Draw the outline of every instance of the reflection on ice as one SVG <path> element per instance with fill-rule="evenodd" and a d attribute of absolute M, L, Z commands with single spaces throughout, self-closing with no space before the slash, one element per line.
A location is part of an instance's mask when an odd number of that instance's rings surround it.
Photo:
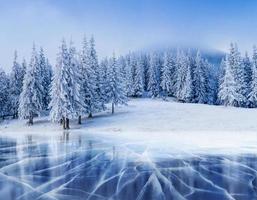
<path fill-rule="evenodd" d="M 123 143 L 115 144 L 108 140 L 86 135 L 71 135 L 66 132 L 58 138 L 51 138 L 47 141 L 30 136 L 20 139 L 0 138 L 0 194 L 5 200 L 14 199 L 100 199 L 147 199 L 208 199 L 212 200 L 235 199 L 257 199 L 257 156 L 249 154 L 233 156 L 224 155 L 188 154 L 184 152 L 175 154 L 171 151 L 152 148 L 144 144 L 129 144 Z"/>

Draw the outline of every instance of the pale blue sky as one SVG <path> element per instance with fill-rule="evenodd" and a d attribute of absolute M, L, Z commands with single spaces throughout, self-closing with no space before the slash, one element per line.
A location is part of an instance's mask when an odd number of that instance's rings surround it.
<path fill-rule="evenodd" d="M 20 60 L 24 57 L 29 58 L 33 41 L 38 45 L 42 45 L 45 49 L 47 55 L 54 65 L 56 55 L 60 41 L 65 36 L 68 40 L 72 37 L 78 48 L 85 32 L 89 36 L 93 33 L 96 40 L 97 50 L 100 56 L 111 55 L 113 51 L 122 54 L 132 50 L 138 50 L 156 47 L 164 47 L 184 45 L 205 47 L 221 50 L 226 50 L 229 46 L 230 41 L 238 42 L 239 46 L 243 51 L 247 49 L 251 50 L 252 45 L 257 43 L 257 1 L 253 0 L 137 0 L 23 0 L 0 0 L 0 66 L 6 69 L 10 69 L 12 62 L 14 49 L 18 50 Z"/>

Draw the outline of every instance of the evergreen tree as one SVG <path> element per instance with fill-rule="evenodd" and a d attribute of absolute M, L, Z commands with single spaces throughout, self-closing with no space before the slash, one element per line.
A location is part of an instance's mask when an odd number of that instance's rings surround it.
<path fill-rule="evenodd" d="M 91 47 L 90 49 L 87 41 L 85 36 L 84 38 L 81 55 L 80 58 L 80 62 L 82 78 L 82 95 L 84 99 L 84 104 L 86 107 L 86 113 L 88 113 L 89 117 L 92 117 L 92 114 L 100 110 L 99 95 L 99 91 L 97 88 L 99 83 L 96 84 L 97 81 L 99 81 L 100 77 L 98 79 L 96 75 L 96 64 L 97 62 L 94 55 L 96 54 L 91 52 L 92 50 L 94 53 L 94 45 L 93 47 L 91 43 Z"/>
<path fill-rule="evenodd" d="M 240 98 L 241 99 L 236 99 L 237 103 L 236 107 L 237 106 L 244 106 L 246 102 L 246 98 L 244 95 L 244 73 L 244 69 L 242 66 L 242 62 L 241 57 L 236 44 L 231 43 L 230 48 L 230 52 L 228 57 L 229 65 L 230 65 L 232 70 L 232 74 L 234 77 L 234 79 L 236 86 L 235 85 L 238 94 L 240 94 L 241 95 L 237 95 L 236 98 Z"/>
<path fill-rule="evenodd" d="M 147 54 L 143 54 L 142 57 L 143 70 L 143 77 L 144 91 L 147 91 L 148 92 L 149 75 L 150 61 L 150 56 Z"/>
<path fill-rule="evenodd" d="M 208 101 L 208 91 L 207 72 L 207 62 L 204 62 L 199 51 L 198 50 L 195 60 L 194 79 L 194 88 L 195 86 L 194 93 L 194 102 L 201 103 L 207 103 Z"/>
<path fill-rule="evenodd" d="M 193 77 L 192 66 L 190 62 L 190 57 L 188 56 L 186 57 L 185 58 L 185 63 L 184 63 L 186 66 L 186 77 L 184 85 L 181 92 L 182 96 L 181 95 L 181 100 L 184 102 L 192 102 L 193 98 Z"/>
<path fill-rule="evenodd" d="M 42 81 L 42 90 L 43 88 L 42 95 L 43 96 L 42 103 L 42 108 L 43 110 L 47 110 L 49 105 L 50 99 L 50 88 L 52 76 L 52 70 L 51 66 L 48 61 L 45 57 L 43 48 L 41 47 L 39 52 L 38 59 L 40 71 L 40 73 Z"/>
<path fill-rule="evenodd" d="M 255 45 L 253 48 L 252 64 L 251 67 L 252 65 L 251 72 L 252 76 L 251 77 L 251 89 L 248 97 L 249 101 L 249 106 L 252 107 L 257 107 L 257 49 Z"/>
<path fill-rule="evenodd" d="M 39 68 L 37 53 L 35 47 L 35 45 L 33 45 L 32 55 L 31 58 L 30 63 L 26 70 L 25 76 L 24 77 L 22 90 L 19 101 L 19 118 L 24 119 L 29 119 L 28 124 L 32 125 L 33 123 L 33 118 L 36 116 L 40 115 L 40 112 L 42 108 L 42 85 L 40 73 Z"/>
<path fill-rule="evenodd" d="M 78 124 L 81 124 L 81 119 L 82 115 L 85 111 L 86 110 L 86 106 L 83 98 L 82 85 L 82 79 L 79 62 L 78 56 L 75 48 L 72 41 L 70 42 L 69 53 L 69 57 L 70 73 L 72 78 L 71 81 L 72 81 L 70 86 L 71 88 L 70 90 L 71 92 L 73 107 L 75 114 L 74 112 L 74 117 L 78 116 Z"/>
<path fill-rule="evenodd" d="M 101 70 L 98 63 L 98 59 L 97 54 L 95 48 L 95 41 L 93 35 L 90 40 L 89 55 L 89 62 L 92 72 L 93 73 L 91 77 L 92 79 L 92 84 L 94 84 L 95 91 L 94 92 L 94 102 L 95 108 L 94 108 L 96 112 L 99 111 L 104 110 L 105 108 L 104 102 L 104 98 L 102 95 L 101 79 L 100 75 L 101 75 L 100 69 Z M 93 113 L 90 113 L 90 117 L 92 114 Z"/>
<path fill-rule="evenodd" d="M 248 100 L 249 96 L 249 95 L 251 91 L 252 77 L 252 65 L 249 57 L 247 53 L 246 53 L 244 58 L 243 59 L 242 65 L 244 74 L 244 78 L 242 88 L 242 93 L 244 96 L 246 100 L 245 104 L 244 105 L 245 107 L 249 107 L 250 105 L 249 98 Z"/>
<path fill-rule="evenodd" d="M 13 106 L 12 102 L 10 102 L 9 93 L 10 88 L 9 85 L 9 79 L 7 75 L 4 70 L 0 68 L 0 115 L 3 119 L 6 115 L 12 114 L 9 109 L 11 107 Z M 10 105 L 11 103 L 11 106 Z"/>
<path fill-rule="evenodd" d="M 164 60 L 164 65 L 162 70 L 161 85 L 161 89 L 162 87 L 164 97 L 171 95 L 173 88 L 173 83 L 172 85 L 173 80 L 172 73 L 172 67 L 173 65 L 171 55 L 168 51 L 165 55 Z"/>
<path fill-rule="evenodd" d="M 18 63 L 17 58 L 17 51 L 15 51 L 14 55 L 14 59 L 11 73 L 10 78 L 10 91 L 11 105 L 11 109 L 10 113 L 13 114 L 13 118 L 19 117 L 18 116 L 18 112 L 20 93 L 21 95 L 22 89 L 23 81 L 25 73 L 25 69 Z"/>
<path fill-rule="evenodd" d="M 143 64 L 141 59 L 139 57 L 136 61 L 135 69 L 135 73 L 133 89 L 134 89 L 134 95 L 132 96 L 138 97 L 142 97 L 144 91 L 143 80 Z"/>
<path fill-rule="evenodd" d="M 76 62 L 74 59 L 75 54 L 72 45 L 69 50 L 64 39 L 62 43 L 59 54 L 58 53 L 57 63 L 54 75 L 53 83 L 51 89 L 51 97 L 50 108 L 51 106 L 50 116 L 52 121 L 62 121 L 64 129 L 69 129 L 69 120 L 74 119 L 78 117 L 78 110 L 79 92 L 80 90 L 78 82 L 78 77 L 76 73 L 76 66 L 77 68 Z"/>
<path fill-rule="evenodd" d="M 113 56 L 109 63 L 110 64 L 108 68 L 108 78 L 109 84 L 108 82 L 109 87 L 108 90 L 108 94 L 107 94 L 111 104 L 112 104 L 112 115 L 114 112 L 114 106 L 120 104 L 126 104 L 127 100 L 125 93 L 125 92 L 122 86 L 122 82 L 121 78 L 120 71 L 118 68 L 117 61 L 115 57 L 115 55 L 113 55 Z"/>
<path fill-rule="evenodd" d="M 186 55 L 182 51 L 178 50 L 176 60 L 177 75 L 176 88 L 176 98 L 180 101 L 185 101 L 186 91 L 188 91 L 187 93 L 189 94 L 189 86 L 192 87 L 189 85 L 188 85 L 190 78 L 191 75 L 190 74 L 188 68 L 189 70 L 189 60 Z M 186 89 L 187 87 L 188 89 Z"/>
<path fill-rule="evenodd" d="M 207 102 L 208 104 L 212 104 L 217 103 L 217 99 L 219 84 L 218 77 L 218 73 L 216 69 L 213 65 L 209 63 L 207 59 L 204 60 L 204 65 L 206 69 L 207 83 Z"/>
<path fill-rule="evenodd" d="M 219 102 L 226 106 L 238 106 L 239 104 L 238 100 L 242 98 L 240 93 L 238 93 L 237 84 L 235 80 L 235 77 L 233 73 L 233 69 L 228 55 L 226 56 L 225 65 L 225 72 L 222 83 L 221 84 L 219 88 L 218 99 L 219 97 Z"/>
<path fill-rule="evenodd" d="M 129 96 L 133 96 L 133 86 L 134 72 L 133 67 L 132 67 L 135 62 L 133 62 L 133 58 L 134 54 L 133 56 L 130 52 L 126 57 L 125 60 L 126 58 L 126 72 L 125 87 L 126 95 Z"/>
<path fill-rule="evenodd" d="M 104 103 L 105 104 L 109 103 L 110 99 L 109 101 L 108 94 L 108 67 L 109 65 L 108 60 L 109 59 L 105 58 L 101 61 L 100 65 L 101 79 L 101 90 Z M 125 76 L 123 75 L 121 75 L 121 78 L 125 78 Z M 125 86 L 123 83 L 123 88 L 125 88 Z"/>
<path fill-rule="evenodd" d="M 159 70 L 158 67 L 159 67 L 158 62 L 158 57 L 156 53 L 153 53 L 150 58 L 149 75 L 148 90 L 150 94 L 151 97 L 155 97 L 159 96 L 160 92 L 160 86 L 159 77 L 160 73 L 157 71 Z"/>

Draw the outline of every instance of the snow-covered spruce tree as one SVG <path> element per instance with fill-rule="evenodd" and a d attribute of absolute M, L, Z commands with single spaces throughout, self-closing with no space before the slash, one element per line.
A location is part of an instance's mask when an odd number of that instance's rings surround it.
<path fill-rule="evenodd" d="M 222 84 L 223 84 L 225 75 L 226 65 L 226 59 L 224 58 L 223 57 L 219 66 L 218 73 L 218 84 L 217 82 L 218 86 L 218 91 L 219 93 L 219 89 Z M 217 102 L 215 103 L 220 104 L 221 104 L 223 103 L 219 101 L 221 100 L 217 97 Z M 217 95 L 218 97 L 218 94 Z"/>
<path fill-rule="evenodd" d="M 11 105 L 11 109 L 10 114 L 14 115 L 13 116 L 13 118 L 17 118 L 18 116 L 18 112 L 20 93 L 21 95 L 22 89 L 23 81 L 25 73 L 25 69 L 18 63 L 17 58 L 17 51 L 15 51 L 14 55 L 14 59 L 12 69 L 10 76 L 10 93 Z"/>
<path fill-rule="evenodd" d="M 193 72 L 194 74 L 194 78 L 193 82 L 195 88 L 194 89 L 194 100 L 192 101 L 199 103 L 207 103 L 208 101 L 208 93 L 207 68 L 208 67 L 207 65 L 208 63 L 203 61 L 203 60 L 199 51 L 198 51 L 196 55 L 195 62 L 195 67 Z"/>
<path fill-rule="evenodd" d="M 206 69 L 207 83 L 207 104 L 216 104 L 217 102 L 217 98 L 219 85 L 218 82 L 218 72 L 214 66 L 210 63 L 209 63 L 207 59 L 204 59 L 204 65 Z"/>
<path fill-rule="evenodd" d="M 144 91 L 143 78 L 143 65 L 142 61 L 140 57 L 138 57 L 136 61 L 135 72 L 134 82 L 133 84 L 134 96 L 137 97 L 142 97 Z"/>
<path fill-rule="evenodd" d="M 92 61 L 91 52 L 87 42 L 86 37 L 84 37 L 82 47 L 82 51 L 80 57 L 80 65 L 82 72 L 81 71 L 82 77 L 82 86 L 81 90 L 83 94 L 81 95 L 84 99 L 84 103 L 86 107 L 86 108 L 85 112 L 90 116 L 88 117 L 92 117 L 92 113 L 99 111 L 100 106 L 99 99 L 99 94 L 97 94 L 97 83 L 96 85 L 97 78 L 96 73 L 94 67 L 96 65 L 92 65 L 92 64 L 96 63 Z"/>
<path fill-rule="evenodd" d="M 171 54 L 170 52 L 166 52 L 164 58 L 164 64 L 162 70 L 161 82 L 161 86 L 163 93 L 164 98 L 172 94 L 173 86 L 173 82 L 172 71 L 171 71 L 173 67 L 173 63 L 172 59 Z"/>
<path fill-rule="evenodd" d="M 237 93 L 239 94 L 241 94 L 236 96 L 236 97 L 241 99 L 236 99 L 238 105 L 234 105 L 237 106 L 244 106 L 246 103 L 246 98 L 244 95 L 244 78 L 245 80 L 244 73 L 244 68 L 242 64 L 242 60 L 236 44 L 231 43 L 230 48 L 230 52 L 228 56 L 228 60 L 229 64 L 231 67 L 233 76 L 235 81 Z"/>
<path fill-rule="evenodd" d="M 69 120 L 74 119 L 78 117 L 78 111 L 77 102 L 79 98 L 79 91 L 78 78 L 76 72 L 75 66 L 73 62 L 74 55 L 70 53 L 73 51 L 72 48 L 68 49 L 65 40 L 63 40 L 61 45 L 59 55 L 58 53 L 56 68 L 54 72 L 54 76 L 51 89 L 51 96 L 50 109 L 51 107 L 50 116 L 51 120 L 54 121 L 60 122 L 62 121 L 64 129 L 69 129 Z"/>
<path fill-rule="evenodd" d="M 138 57 L 135 53 L 131 55 L 130 60 L 130 66 L 131 72 L 130 70 L 131 75 L 130 76 L 132 80 L 131 85 L 130 92 L 130 96 L 135 97 L 141 97 L 143 94 L 143 67 L 139 55 Z"/>
<path fill-rule="evenodd" d="M 43 92 L 42 90 L 43 95 L 42 104 L 42 108 L 43 110 L 47 110 L 50 102 L 50 88 L 52 76 L 52 70 L 51 66 L 48 61 L 45 57 L 43 48 L 41 47 L 39 52 L 38 59 L 39 67 L 41 72 L 42 84 Z"/>
<path fill-rule="evenodd" d="M 10 96 L 9 93 L 10 88 L 9 87 L 9 79 L 7 75 L 4 70 L 0 68 L 0 115 L 3 119 L 6 115 L 12 114 L 9 109 L 12 105 L 11 99 L 8 97 Z"/>
<path fill-rule="evenodd" d="M 134 71 L 132 66 L 133 64 L 132 60 L 134 55 L 133 56 L 130 52 L 127 56 L 126 54 L 125 60 L 126 64 L 126 71 L 125 88 L 126 94 L 129 98 L 129 96 L 133 96 L 133 85 L 134 73 L 133 73 Z"/>
<path fill-rule="evenodd" d="M 81 124 L 82 116 L 86 111 L 86 106 L 84 101 L 84 97 L 82 88 L 82 84 L 83 82 L 81 72 L 82 72 L 77 53 L 72 41 L 70 42 L 69 53 L 69 57 L 70 73 L 71 75 L 69 76 L 74 77 L 70 80 L 72 81 L 70 85 L 71 89 L 70 88 L 71 93 L 74 110 L 74 117 L 77 116 L 78 116 L 78 124 Z M 69 124 L 67 124 L 68 129 L 69 128 Z"/>
<path fill-rule="evenodd" d="M 185 63 L 187 69 L 186 70 L 186 77 L 184 87 L 183 87 L 181 92 L 182 94 L 182 99 L 180 99 L 184 102 L 188 102 L 186 103 L 192 102 L 194 96 L 193 83 L 193 71 L 192 69 L 193 65 L 191 65 L 190 58 L 189 56 L 186 56 Z"/>
<path fill-rule="evenodd" d="M 100 62 L 99 68 L 100 67 L 101 71 L 100 69 L 101 74 L 100 79 L 101 77 L 100 83 L 101 81 L 101 90 L 104 103 L 105 104 L 109 103 L 110 99 L 109 101 L 108 94 L 108 83 L 109 85 L 108 78 L 108 71 L 107 71 L 109 64 L 108 65 L 108 60 L 109 59 L 105 58 Z M 125 78 L 125 76 L 123 75 L 120 76 L 123 78 Z M 123 87 L 125 88 L 124 84 L 123 82 Z M 121 71 L 124 70 L 126 69 L 121 69 Z"/>
<path fill-rule="evenodd" d="M 242 86 L 243 92 L 244 97 L 245 95 L 246 100 L 245 107 L 249 107 L 250 105 L 249 99 L 249 95 L 251 91 L 252 77 L 252 64 L 249 57 L 247 52 L 246 51 L 245 57 L 243 58 L 242 67 L 244 68 L 243 72 L 244 70 L 244 75 L 243 88 Z"/>
<path fill-rule="evenodd" d="M 39 67 L 37 52 L 36 53 L 35 45 L 33 45 L 33 47 L 31 59 L 29 64 L 26 70 L 25 76 L 24 77 L 22 90 L 19 101 L 19 118 L 22 119 L 29 119 L 28 124 L 31 125 L 33 124 L 33 118 L 36 116 L 40 115 L 40 111 L 42 110 L 42 85 L 40 72 Z"/>
<path fill-rule="evenodd" d="M 93 79 L 94 77 L 94 82 L 91 82 L 94 84 L 95 90 L 95 94 L 94 99 L 95 103 L 95 111 L 97 112 L 103 110 L 105 110 L 104 97 L 102 96 L 101 77 L 100 67 L 99 67 L 97 54 L 95 48 L 95 41 L 93 35 L 90 40 L 89 55 L 89 61 L 91 69 L 94 74 L 92 77 Z M 92 116 L 92 112 L 89 114 L 91 118 Z"/>
<path fill-rule="evenodd" d="M 113 56 L 109 62 L 108 73 L 108 82 L 109 88 L 108 86 L 108 91 L 107 95 L 112 105 L 112 114 L 114 114 L 114 109 L 115 105 L 122 104 L 126 104 L 127 100 L 127 99 L 123 86 L 121 78 L 120 71 L 118 67 L 117 62 L 115 55 L 113 55 Z"/>
<path fill-rule="evenodd" d="M 229 60 L 229 56 L 227 54 L 225 61 L 225 73 L 221 84 L 219 87 L 218 98 L 221 103 L 226 106 L 238 106 L 239 104 L 238 99 L 239 101 L 242 97 L 243 98 L 241 94 L 239 92 L 238 94 L 237 84 L 235 80 L 235 77 L 233 73 L 232 65 L 231 65 Z"/>
<path fill-rule="evenodd" d="M 127 64 L 126 57 L 124 56 L 120 56 L 117 61 L 120 71 L 122 81 L 124 90 L 127 96 L 127 71 L 128 71 L 127 68 Z M 102 60 L 102 63 L 104 67 L 104 70 L 105 68 L 107 73 L 108 64 L 109 66 L 108 62 L 109 62 L 107 58 L 106 58 Z"/>
<path fill-rule="evenodd" d="M 156 53 L 152 53 L 150 58 L 149 75 L 148 90 L 151 97 L 155 97 L 159 96 L 160 92 L 160 74 L 159 69 L 160 71 L 159 64 L 158 55 Z"/>
<path fill-rule="evenodd" d="M 143 72 L 143 77 L 144 91 L 148 92 L 149 75 L 150 61 L 150 56 L 147 54 L 143 54 L 141 57 L 144 71 Z"/>
<path fill-rule="evenodd" d="M 248 97 L 249 103 L 249 107 L 257 107 L 257 49 L 255 45 L 253 48 L 252 64 L 251 67 L 251 76 L 252 74 L 251 79 L 251 89 Z"/>
<path fill-rule="evenodd" d="M 185 55 L 183 51 L 179 50 L 177 51 L 176 62 L 177 73 L 176 90 L 176 97 L 178 100 L 179 101 L 185 101 L 185 93 L 186 89 L 184 89 L 190 85 L 186 85 L 186 82 L 187 84 L 189 79 L 188 75 L 191 74 L 188 72 L 189 64 L 189 60 L 186 55 Z M 189 91 L 188 89 L 187 91 Z"/>

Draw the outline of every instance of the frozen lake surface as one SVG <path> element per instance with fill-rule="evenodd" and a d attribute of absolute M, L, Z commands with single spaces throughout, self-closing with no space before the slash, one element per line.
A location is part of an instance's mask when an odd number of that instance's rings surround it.
<path fill-rule="evenodd" d="M 93 200 L 112 199 L 124 200 L 129 199 L 155 200 L 162 199 L 195 199 L 214 200 L 233 199 L 240 200 L 257 199 L 257 156 L 249 150 L 245 153 L 222 154 L 203 150 L 199 151 L 184 150 L 183 146 L 179 149 L 157 145 L 150 145 L 146 142 L 129 142 L 125 140 L 116 141 L 111 138 L 91 134 L 72 134 L 67 131 L 59 135 L 46 137 L 29 135 L 9 138 L 1 136 L 0 141 L 0 199 L 10 200 L 17 199 L 68 199 L 89 199 Z"/>

